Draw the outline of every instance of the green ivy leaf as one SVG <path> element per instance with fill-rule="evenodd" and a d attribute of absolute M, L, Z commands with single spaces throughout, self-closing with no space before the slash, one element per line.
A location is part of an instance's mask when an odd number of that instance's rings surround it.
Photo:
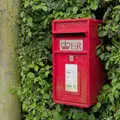
<path fill-rule="evenodd" d="M 63 119 L 59 112 L 54 111 L 53 118 L 53 120 L 59 120 L 57 119 L 62 120 L 63 120 Z"/>
<path fill-rule="evenodd" d="M 34 11 L 37 10 L 42 10 L 46 12 L 47 10 L 47 5 L 46 7 L 44 3 L 42 3 L 38 5 L 33 5 L 32 8 Z"/>
<path fill-rule="evenodd" d="M 28 17 L 27 20 L 27 24 L 30 26 L 34 25 L 33 24 L 33 18 L 32 17 Z"/>
<path fill-rule="evenodd" d="M 73 13 L 76 14 L 78 10 L 78 7 L 73 7 Z"/>
<path fill-rule="evenodd" d="M 96 10 L 97 9 L 99 4 L 99 0 L 88 0 L 88 3 L 90 3 L 90 6 L 92 10 Z"/>
<path fill-rule="evenodd" d="M 27 0 L 24 1 L 24 6 L 25 8 L 28 7 L 30 2 Z"/>

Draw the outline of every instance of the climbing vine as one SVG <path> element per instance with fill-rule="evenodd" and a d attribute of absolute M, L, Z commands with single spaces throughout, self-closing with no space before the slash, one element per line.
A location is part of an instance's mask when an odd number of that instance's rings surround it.
<path fill-rule="evenodd" d="M 17 50 L 18 56 L 18 63 L 20 74 L 20 86 L 18 90 L 17 89 L 22 105 L 22 112 L 23 120 L 119 120 L 120 118 L 120 67 L 120 34 L 120 0 L 21 0 L 20 21 L 19 25 L 20 31 L 19 38 L 17 42 L 18 46 Z M 84 17 L 91 18 L 104 19 L 104 23 L 99 29 L 99 34 L 102 45 L 97 50 L 100 59 L 104 62 L 107 76 L 107 81 L 103 88 L 99 97 L 98 98 L 98 103 L 90 108 L 88 109 L 82 109 L 74 107 L 63 105 L 58 105 L 52 102 L 51 93 L 51 70 L 52 66 L 51 55 L 51 23 L 53 19 L 78 18 L 86 18 Z"/>

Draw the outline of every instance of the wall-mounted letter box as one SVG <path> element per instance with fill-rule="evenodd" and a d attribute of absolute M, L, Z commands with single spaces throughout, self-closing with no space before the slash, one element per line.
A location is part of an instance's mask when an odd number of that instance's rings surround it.
<path fill-rule="evenodd" d="M 70 20 L 54 20 L 52 23 L 52 51 L 53 71 L 52 70 L 53 78 L 53 82 L 52 86 L 53 90 L 52 89 L 53 100 L 56 104 L 57 103 L 76 106 L 83 108 L 87 108 L 96 103 L 99 92 L 104 82 L 105 77 L 104 72 L 103 66 L 98 57 L 96 53 L 96 48 L 100 43 L 98 39 L 97 28 L 98 24 L 100 24 L 100 21 L 92 19 L 72 19 Z"/>

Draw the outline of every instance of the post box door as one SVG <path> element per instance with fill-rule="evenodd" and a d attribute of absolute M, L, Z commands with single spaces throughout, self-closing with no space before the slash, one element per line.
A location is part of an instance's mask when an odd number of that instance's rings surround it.
<path fill-rule="evenodd" d="M 88 91 L 87 87 L 88 73 L 88 59 L 86 54 L 74 54 L 70 53 L 68 54 L 58 53 L 56 54 L 55 55 L 55 99 L 57 100 L 69 102 L 80 103 L 85 104 L 87 101 L 87 95 Z"/>

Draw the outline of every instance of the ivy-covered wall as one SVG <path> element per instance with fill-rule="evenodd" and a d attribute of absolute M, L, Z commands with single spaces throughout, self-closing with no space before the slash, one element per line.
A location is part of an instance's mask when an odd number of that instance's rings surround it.
<path fill-rule="evenodd" d="M 21 84 L 18 93 L 22 102 L 22 106 L 23 120 L 120 120 L 120 59 L 120 14 L 120 0 L 21 0 L 20 23 L 20 39 L 18 39 L 18 62 L 20 70 L 20 80 Z M 99 31 L 99 35 L 101 38 L 102 45 L 98 49 L 98 54 L 101 59 L 105 65 L 107 77 L 107 82 L 104 86 L 98 99 L 98 103 L 92 107 L 88 109 L 82 109 L 74 107 L 63 105 L 58 105 L 52 102 L 51 93 L 51 62 L 52 64 L 51 57 L 51 22 L 53 19 L 78 18 L 87 18 L 85 17 L 100 19 L 104 19 L 104 24 L 100 27 Z"/>

